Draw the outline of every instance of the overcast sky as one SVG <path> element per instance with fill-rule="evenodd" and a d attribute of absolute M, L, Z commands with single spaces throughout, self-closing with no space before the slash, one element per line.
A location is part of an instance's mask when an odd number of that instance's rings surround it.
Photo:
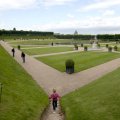
<path fill-rule="evenodd" d="M 66 34 L 70 33 L 74 33 L 75 30 L 77 30 L 79 34 L 96 34 L 101 33 L 105 34 L 110 33 L 120 33 L 120 0 L 0 0 L 0 29 L 13 29 L 14 27 L 18 30 L 25 30 L 46 31 L 52 31 L 56 33 L 62 33 Z"/>

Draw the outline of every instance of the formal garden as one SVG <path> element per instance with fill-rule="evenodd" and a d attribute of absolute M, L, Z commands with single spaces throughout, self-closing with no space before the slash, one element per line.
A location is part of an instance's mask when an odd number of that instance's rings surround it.
<path fill-rule="evenodd" d="M 36 40 L 30 39 L 32 40 L 5 40 L 13 48 L 18 49 L 18 45 L 20 45 L 20 50 L 33 57 L 37 60 L 57 70 L 63 75 L 66 71 L 66 60 L 73 60 L 67 64 L 73 65 L 75 74 L 73 73 L 71 76 L 88 69 L 108 62 L 116 59 L 120 58 L 120 44 L 115 42 L 100 42 L 98 47 L 105 49 L 89 51 L 88 48 L 92 48 L 92 45 L 89 40 L 84 42 L 84 40 L 77 42 L 79 40 L 61 39 L 63 40 L 57 39 L 58 40 L 46 39 Z M 49 103 L 48 102 L 48 96 L 45 92 L 35 81 L 0 45 L 0 60 L 0 81 L 3 85 L 3 91 L 2 100 L 0 104 L 0 120 L 9 120 L 9 118 L 12 120 L 36 120 L 40 119 L 42 113 Z M 120 85 L 120 74 L 119 76 L 120 69 L 118 69 L 94 81 L 89 84 L 82 87 L 68 94 L 64 95 L 61 99 L 62 110 L 65 115 L 66 120 L 119 120 L 120 116 L 119 111 L 120 113 L 120 93 L 119 95 L 120 88 L 119 83 Z M 46 56 L 33 56 L 36 55 L 46 55 Z M 117 45 L 117 50 L 113 48 Z M 75 50 L 76 46 L 80 49 Z M 52 55 L 53 53 L 57 53 L 57 55 Z M 65 51 L 65 54 L 61 53 Z M 112 49 L 108 47 L 112 47 Z"/>

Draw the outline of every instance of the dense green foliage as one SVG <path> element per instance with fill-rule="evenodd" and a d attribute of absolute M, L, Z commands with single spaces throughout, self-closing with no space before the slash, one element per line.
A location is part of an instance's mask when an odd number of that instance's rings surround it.
<path fill-rule="evenodd" d="M 47 64 L 52 67 L 63 72 L 65 72 L 65 61 L 68 59 L 72 59 L 75 63 L 75 72 L 77 72 L 87 69 L 91 67 L 93 67 L 97 65 L 101 64 L 114 59 L 119 57 L 120 55 L 119 53 L 103 52 L 79 52 L 77 53 L 72 53 L 60 55 L 56 55 L 52 56 L 41 57 L 37 58 L 39 60 L 46 64 Z"/>
<path fill-rule="evenodd" d="M 53 36 L 53 32 L 46 32 L 32 31 L 26 31 L 20 30 L 22 31 L 12 30 L 0 30 L 0 36 L 19 36 L 17 37 L 22 36 Z"/>
<path fill-rule="evenodd" d="M 115 70 L 117 71 L 112 72 L 105 76 L 83 87 L 67 95 L 62 98 L 62 105 L 63 109 L 65 112 L 66 116 L 66 120 L 119 120 L 120 118 L 120 79 L 120 69 Z"/>
<path fill-rule="evenodd" d="M 75 35 L 70 34 L 66 35 L 54 35 L 55 38 L 62 39 L 76 39 L 85 40 L 89 40 L 94 39 L 94 35 L 81 35 L 83 34 Z"/>
<path fill-rule="evenodd" d="M 44 92 L 37 84 L 32 78 L 32 77 L 28 75 L 22 67 L 10 56 L 8 54 L 0 45 L 0 83 L 4 84 L 3 85 L 3 88 L 2 101 L 0 104 L 0 120 L 38 120 L 41 114 L 48 103 L 48 99 L 46 94 Z"/>
<path fill-rule="evenodd" d="M 115 46 L 113 47 L 114 51 L 117 51 L 119 49 L 117 48 L 119 47 Z"/>
<path fill-rule="evenodd" d="M 74 61 L 70 59 L 66 60 L 65 64 L 67 68 L 68 67 L 74 67 Z"/>

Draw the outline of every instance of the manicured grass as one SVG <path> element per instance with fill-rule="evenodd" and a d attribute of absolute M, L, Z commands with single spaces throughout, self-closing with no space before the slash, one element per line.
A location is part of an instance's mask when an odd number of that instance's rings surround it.
<path fill-rule="evenodd" d="M 20 45 L 21 49 L 28 48 L 29 48 L 42 47 L 49 47 L 49 45 Z M 18 45 L 11 45 L 12 47 L 17 48 L 18 48 Z"/>
<path fill-rule="evenodd" d="M 21 50 L 28 54 L 31 55 L 45 54 L 53 53 L 62 52 L 69 51 L 73 51 L 73 47 L 50 47 L 46 48 L 41 48 L 29 49 L 25 49 Z"/>
<path fill-rule="evenodd" d="M 118 51 L 120 51 L 120 47 L 118 47 Z"/>
<path fill-rule="evenodd" d="M 75 72 L 77 72 L 87 69 L 91 67 L 93 67 L 100 64 L 107 62 L 116 58 L 120 57 L 120 54 L 116 53 L 102 52 L 81 52 L 77 53 L 72 53 L 61 55 L 50 56 L 42 57 L 38 57 L 37 59 L 50 66 L 62 72 L 65 72 L 65 61 L 68 59 L 73 59 L 75 63 Z"/>
<path fill-rule="evenodd" d="M 4 84 L 3 85 L 3 90 L 2 101 L 0 104 L 0 120 L 38 120 L 41 114 L 48 103 L 48 98 L 44 91 L 42 90 L 32 78 L 31 76 L 27 74 L 25 70 L 10 56 L 8 54 L 0 45 L 0 83 Z"/>
<path fill-rule="evenodd" d="M 62 98 L 62 107 L 66 114 L 66 120 L 120 120 L 120 73 L 120 69 L 117 69 L 117 70 L 95 81 L 73 92 L 67 95 Z"/>
<path fill-rule="evenodd" d="M 17 45 L 15 44 L 19 45 L 17 44 L 24 45 L 48 45 L 52 43 L 52 42 L 55 43 L 66 43 L 71 44 L 75 41 L 74 40 L 68 39 L 60 39 L 62 40 L 58 39 L 50 39 L 52 40 L 48 39 L 42 40 L 43 39 L 39 40 L 23 40 L 19 41 L 21 40 L 17 41 L 18 40 L 10 42 L 12 44 Z"/>
<path fill-rule="evenodd" d="M 8 41 L 10 40 L 6 41 L 10 43 L 10 44 L 19 45 L 17 44 L 24 45 L 51 45 L 52 41 L 54 44 L 71 44 L 75 43 L 80 44 L 80 43 L 87 44 L 91 42 L 88 40 L 83 40 L 69 39 L 43 39 L 45 40 L 41 39 L 37 40 L 31 39 L 27 39 L 29 40 L 16 40 Z"/>

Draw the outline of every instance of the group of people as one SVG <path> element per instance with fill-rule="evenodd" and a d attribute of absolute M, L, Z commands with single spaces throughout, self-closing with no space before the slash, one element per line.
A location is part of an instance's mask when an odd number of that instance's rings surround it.
<path fill-rule="evenodd" d="M 23 52 L 21 52 L 21 57 L 23 61 L 24 64 L 25 62 L 25 53 Z M 13 47 L 11 51 L 13 56 L 14 58 L 15 56 L 15 49 Z"/>

